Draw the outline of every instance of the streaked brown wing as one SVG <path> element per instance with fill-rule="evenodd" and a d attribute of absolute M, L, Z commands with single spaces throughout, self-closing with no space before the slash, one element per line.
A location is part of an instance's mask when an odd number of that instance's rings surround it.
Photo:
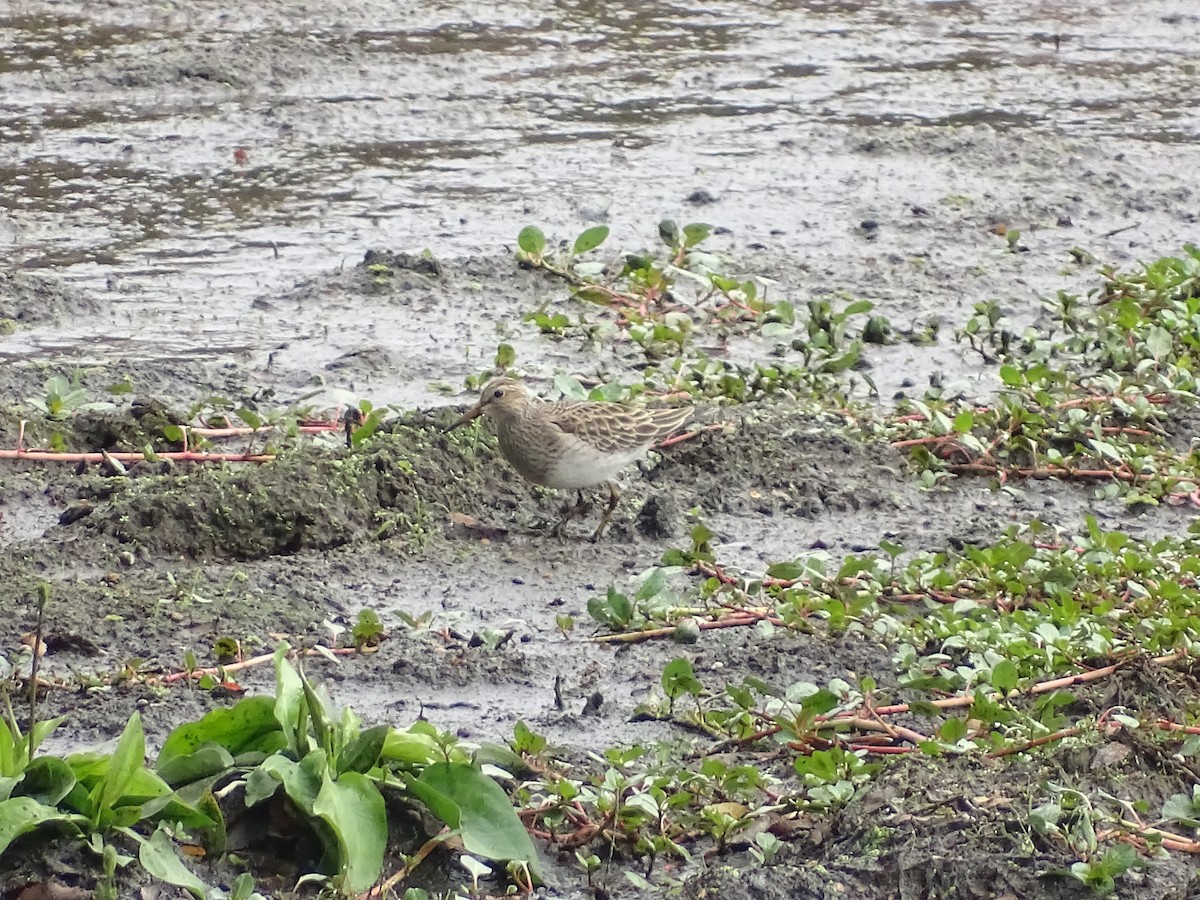
<path fill-rule="evenodd" d="M 583 401 L 557 404 L 551 421 L 563 431 L 572 434 L 604 453 L 621 453 L 632 452 L 648 446 L 678 428 L 692 414 L 689 408 L 655 410 L 636 409 L 618 404 L 605 404 Z"/>

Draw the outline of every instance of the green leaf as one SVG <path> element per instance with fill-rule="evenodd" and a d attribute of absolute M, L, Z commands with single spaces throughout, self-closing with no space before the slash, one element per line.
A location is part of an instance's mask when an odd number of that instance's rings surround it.
<path fill-rule="evenodd" d="M 512 345 L 507 343 L 502 343 L 498 345 L 494 363 L 495 367 L 499 369 L 507 369 L 515 363 L 516 356 L 516 352 Z"/>
<path fill-rule="evenodd" d="M 996 691 L 1006 695 L 1016 687 L 1018 679 L 1018 671 L 1015 664 L 1011 660 L 1005 659 L 995 665 L 990 676 L 990 683 Z"/>
<path fill-rule="evenodd" d="M 385 743 L 391 728 L 387 725 L 378 725 L 361 732 L 343 749 L 339 761 L 339 775 L 348 772 L 365 773 L 378 763 Z"/>
<path fill-rule="evenodd" d="M 309 815 L 313 815 L 313 807 L 328 769 L 327 760 L 324 750 L 318 749 L 308 754 L 299 764 L 278 753 L 270 757 L 250 774 L 261 773 L 253 795 L 255 800 L 271 796 L 274 792 L 273 788 L 269 790 L 266 782 L 261 780 L 261 775 L 269 775 L 276 781 L 282 783 L 287 794 L 300 810 Z M 247 806 L 251 805 L 252 796 L 248 779 L 246 800 Z"/>
<path fill-rule="evenodd" d="M 970 410 L 965 410 L 956 415 L 953 421 L 953 425 L 955 433 L 960 434 L 966 434 L 970 432 L 974 425 L 974 413 Z"/>
<path fill-rule="evenodd" d="M 276 695 L 274 705 L 274 717 L 287 738 L 287 746 L 297 758 L 307 753 L 309 742 L 306 727 L 303 722 L 301 713 L 304 702 L 304 689 L 302 681 L 292 665 L 285 657 L 290 647 L 286 642 L 281 642 L 274 655 L 274 663 L 276 671 Z"/>
<path fill-rule="evenodd" d="M 848 317 L 868 312 L 874 309 L 874 304 L 868 300 L 857 300 L 847 305 L 841 313 L 841 317 Z"/>
<path fill-rule="evenodd" d="M 98 807 L 93 812 L 94 822 L 98 815 L 102 817 L 113 809 L 118 799 L 123 796 L 137 772 L 144 767 L 145 757 L 144 733 L 139 713 L 133 712 L 108 763 L 100 794 Z"/>
<path fill-rule="evenodd" d="M 450 763 L 437 763 L 426 768 L 419 779 L 405 777 L 409 788 L 438 818 L 459 832 L 465 850 L 471 854 L 498 861 L 516 861 L 525 863 L 533 877 L 540 882 L 541 875 L 535 848 L 528 834 L 518 818 L 507 795 L 497 783 L 472 766 Z"/>
<path fill-rule="evenodd" d="M 555 376 L 554 381 L 554 385 L 562 394 L 566 399 L 575 400 L 583 400 L 587 398 L 587 392 L 579 382 L 578 380 L 570 376 L 560 373 Z"/>
<path fill-rule="evenodd" d="M 69 794 L 76 784 L 76 778 L 69 765 L 62 758 L 51 756 L 41 756 L 34 759 L 25 770 L 17 791 L 19 795 L 31 798 L 50 807 L 55 807 Z"/>
<path fill-rule="evenodd" d="M 655 568 L 645 580 L 636 592 L 635 599 L 639 601 L 649 600 L 662 592 L 666 585 L 666 571 L 660 568 Z"/>
<path fill-rule="evenodd" d="M 1001 366 L 999 372 L 1002 382 L 1009 387 L 1020 387 L 1026 383 L 1025 377 L 1019 369 L 1012 365 L 1007 364 Z"/>
<path fill-rule="evenodd" d="M 791 581 L 798 579 L 804 574 L 805 570 L 804 564 L 798 561 L 780 562 L 771 564 L 768 568 L 766 573 L 768 577 L 780 580 Z"/>
<path fill-rule="evenodd" d="M 248 427 L 256 429 L 261 428 L 264 424 L 263 418 L 255 411 L 245 407 L 240 407 L 235 410 L 235 415 L 245 423 Z"/>
<path fill-rule="evenodd" d="M 215 709 L 197 721 L 185 723 L 172 731 L 165 741 L 157 761 L 157 768 L 161 775 L 166 766 L 176 758 L 194 753 L 206 744 L 213 744 L 222 747 L 235 756 L 258 744 L 263 735 L 280 730 L 275 715 L 276 701 L 271 697 L 259 696 L 241 699 L 233 707 Z M 163 775 L 169 784 L 175 782 Z"/>
<path fill-rule="evenodd" d="M 335 781 L 326 773 L 311 811 L 328 824 L 336 837 L 339 849 L 339 871 L 343 879 L 343 889 L 358 893 L 365 891 L 375 883 L 382 869 L 387 840 L 387 818 L 384 800 L 375 784 L 367 777 L 356 772 L 347 772 Z"/>
<path fill-rule="evenodd" d="M 525 226 L 518 235 L 518 246 L 526 253 L 532 256 L 540 256 L 545 249 L 546 241 L 544 233 L 535 226 Z"/>
<path fill-rule="evenodd" d="M 1171 355 L 1173 348 L 1173 340 L 1171 332 L 1160 326 L 1155 325 L 1149 329 L 1145 339 L 1145 345 L 1147 350 L 1154 359 L 1161 360 Z"/>
<path fill-rule="evenodd" d="M 0 857 L 16 838 L 33 830 L 41 823 L 58 820 L 67 821 L 70 817 L 29 797 L 16 797 L 0 801 Z"/>
<path fill-rule="evenodd" d="M 679 247 L 681 243 L 681 237 L 678 225 L 673 220 L 665 219 L 659 222 L 658 229 L 659 235 L 664 244 L 674 249 Z"/>
<path fill-rule="evenodd" d="M 939 734 L 942 740 L 948 743 L 956 743 L 966 737 L 968 732 L 967 724 L 965 719 L 956 717 L 952 717 L 945 720 L 940 729 Z"/>
<path fill-rule="evenodd" d="M 690 223 L 684 226 L 683 231 L 685 242 L 685 247 L 690 248 L 699 244 L 712 233 L 713 228 L 711 225 L 703 223 Z"/>
<path fill-rule="evenodd" d="M 703 690 L 703 686 L 694 675 L 694 670 L 690 661 L 682 657 L 677 657 L 668 663 L 664 668 L 662 679 L 662 686 L 668 698 L 674 700 L 686 693 L 697 697 Z"/>
<path fill-rule="evenodd" d="M 1162 807 L 1163 817 L 1189 828 L 1200 828 L 1200 807 L 1191 796 L 1182 793 L 1173 795 L 1164 802 Z"/>
<path fill-rule="evenodd" d="M 234 758 L 228 749 L 219 745 L 210 743 L 189 754 L 175 756 L 157 766 L 157 772 L 165 782 L 173 787 L 191 783 L 218 774 L 234 767 L 235 763 Z"/>
<path fill-rule="evenodd" d="M 854 342 L 846 352 L 840 356 L 832 359 L 826 362 L 819 367 L 820 371 L 830 374 L 837 374 L 850 368 L 858 362 L 861 348 L 858 342 Z"/>
<path fill-rule="evenodd" d="M 601 245 L 609 235 L 609 226 L 599 225 L 587 229 L 576 238 L 573 248 L 573 253 L 578 254 L 587 252 Z"/>
<path fill-rule="evenodd" d="M 779 337 L 792 334 L 793 327 L 782 322 L 766 322 L 761 329 L 761 334 L 765 337 Z"/>
<path fill-rule="evenodd" d="M 439 746 L 435 738 L 427 734 L 413 731 L 402 731 L 391 729 L 386 737 L 381 752 L 382 757 L 390 762 L 415 766 L 428 764 L 441 756 Z"/>
<path fill-rule="evenodd" d="M 179 858 L 172 842 L 166 833 L 160 828 L 147 840 L 142 842 L 139 851 L 139 860 L 143 868 L 155 878 L 188 891 L 199 900 L 205 900 L 209 895 L 209 889 L 198 877 L 185 866 Z"/>

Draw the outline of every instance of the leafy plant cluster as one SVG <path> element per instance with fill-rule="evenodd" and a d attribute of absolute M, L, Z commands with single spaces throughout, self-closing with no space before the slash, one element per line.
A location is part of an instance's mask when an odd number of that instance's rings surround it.
<path fill-rule="evenodd" d="M 1144 503 L 1187 499 L 1200 485 L 1200 458 L 1191 448 L 1181 451 L 1172 439 L 1179 407 L 1195 405 L 1197 360 L 1200 353 L 1200 250 L 1190 244 L 1182 257 L 1165 257 L 1127 274 L 1104 269 L 1105 283 L 1085 298 L 1060 292 L 1053 304 L 1046 332 L 1030 328 L 1020 337 L 1004 327 L 996 304 L 981 304 L 961 335 L 990 359 L 1004 360 L 998 371 L 1003 387 L 997 402 L 989 406 L 936 398 L 904 402 L 896 413 L 868 431 L 910 451 L 930 484 L 946 473 L 988 475 L 1001 479 L 1053 476 L 1097 481 L 1102 495 Z"/>
<path fill-rule="evenodd" d="M 545 334 L 562 335 L 576 331 L 592 338 L 615 333 L 638 344 L 649 364 L 642 389 L 685 392 L 698 396 L 744 400 L 781 390 L 812 391 L 817 384 L 826 389 L 838 385 L 837 376 L 859 365 L 865 343 L 887 343 L 892 337 L 891 326 L 882 316 L 872 316 L 873 303 L 846 297 L 842 306 L 829 299 L 813 299 L 800 311 L 788 300 L 770 298 L 771 279 L 733 274 L 726 260 L 700 247 L 713 230 L 708 224 L 692 223 L 682 226 L 665 219 L 658 228 L 663 250 L 617 254 L 605 262 L 596 254 L 610 234 L 606 225 L 588 228 L 573 241 L 552 249 L 541 229 L 529 225 L 518 235 L 518 262 L 552 273 L 568 283 L 574 298 L 604 311 L 595 322 L 585 314 L 573 319 L 565 309 L 546 307 L 525 316 Z M 730 341 L 754 336 L 774 341 L 781 363 L 738 362 L 726 357 Z M 512 364 L 511 347 L 497 356 L 500 369 Z"/>
<path fill-rule="evenodd" d="M 762 574 L 741 573 L 718 563 L 703 524 L 694 529 L 690 546 L 668 551 L 659 565 L 637 577 L 629 589 L 614 586 L 589 602 L 589 613 L 605 629 L 596 640 L 660 637 L 691 645 L 702 635 L 688 623 L 753 627 L 764 641 L 783 628 L 813 632 L 860 632 L 892 648 L 887 670 L 847 682 L 774 684 L 758 676 L 727 683 L 681 656 L 664 666 L 660 691 L 638 707 L 640 716 L 672 722 L 685 734 L 701 736 L 695 765 L 679 765 L 689 754 L 677 745 L 622 747 L 590 756 L 582 771 L 548 757 L 543 741 L 519 727 L 513 749 L 538 757 L 540 777 L 523 788 L 526 815 L 568 847 L 600 846 L 653 861 L 667 854 L 689 861 L 697 853 L 741 848 L 761 858 L 777 817 L 835 809 L 850 801 L 881 769 L 890 753 L 921 753 L 931 761 L 962 753 L 999 757 L 1052 750 L 1061 742 L 1092 742 L 1114 729 L 1139 731 L 1168 755 L 1194 756 L 1200 749 L 1195 703 L 1184 710 L 1182 723 L 1164 729 L 1162 715 L 1179 700 L 1146 695 L 1143 706 L 1097 710 L 1079 696 L 1085 682 L 1118 676 L 1122 666 L 1165 667 L 1200 654 L 1200 523 L 1184 535 L 1142 541 L 1090 521 L 1082 533 L 1072 534 L 1036 523 L 1011 529 L 995 543 L 954 552 L 907 554 L 901 546 L 884 542 L 882 552 L 834 562 L 822 552 L 772 565 Z M 1119 838 L 1148 853 L 1160 848 L 1200 849 L 1200 844 L 1164 827 L 1193 829 L 1200 820 L 1200 792 L 1174 795 L 1160 806 L 1048 786 L 1054 796 L 1028 814 L 1031 830 L 1080 859 L 1061 873 L 1102 891 L 1145 860 L 1112 840 Z M 587 871 L 591 857 L 581 848 L 579 862 Z"/>
<path fill-rule="evenodd" d="M 153 768 L 145 764 L 145 744 L 140 718 L 133 715 L 113 753 L 38 754 L 40 745 L 62 720 L 36 722 L 23 734 L 11 709 L 0 731 L 0 855 L 27 832 L 52 828 L 74 835 L 102 857 L 109 887 L 117 869 L 134 862 L 120 847 L 135 847 L 138 863 L 151 875 L 185 889 L 199 899 L 255 898 L 251 874 L 244 872 L 230 892 L 205 884 L 180 858 L 175 846 L 184 845 L 195 855 L 224 855 L 230 817 L 267 816 L 281 804 L 320 848 L 315 872 L 301 877 L 301 883 L 315 881 L 336 894 L 355 895 L 381 880 L 389 836 L 389 804 L 417 805 L 444 824 L 444 830 L 403 862 L 401 878 L 439 845 L 450 842 L 465 852 L 476 876 L 490 869 L 481 859 L 507 863 L 514 881 L 527 887 L 540 878 L 534 849 L 505 792 L 457 740 L 421 722 L 404 731 L 385 725 L 365 728 L 352 709 L 336 710 L 328 695 L 289 663 L 285 643 L 275 653 L 276 695 L 248 697 L 176 728 L 166 740 Z M 514 768 L 520 761 L 502 747 L 488 750 L 489 771 L 499 774 L 505 761 Z M 296 866 L 311 866 L 313 859 L 297 859 Z"/>
<path fill-rule="evenodd" d="M 735 573 L 714 561 L 703 525 L 694 532 L 691 549 L 668 551 L 661 564 L 642 576 L 631 593 L 614 587 L 589 602 L 589 612 L 600 624 L 634 637 L 640 632 L 677 636 L 670 629 L 687 622 L 746 624 L 768 634 L 781 627 L 812 631 L 821 620 L 830 631 L 862 630 L 892 646 L 895 687 L 932 699 L 956 695 L 973 700 L 967 719 L 976 724 L 971 740 L 991 752 L 1063 727 L 1060 707 L 1070 696 L 1049 691 L 1029 694 L 1043 680 L 1075 675 L 1088 668 L 1131 658 L 1169 659 L 1200 654 L 1200 523 L 1185 535 L 1142 541 L 1117 531 L 1104 531 L 1090 518 L 1085 533 L 1071 535 L 1038 523 L 1012 528 L 995 544 L 905 557 L 903 547 L 885 542 L 880 555 L 851 556 L 835 566 L 824 553 L 772 565 L 761 575 Z M 1034 698 L 1029 709 L 997 702 L 1022 694 Z M 945 738 L 966 737 L 960 722 L 946 728 Z"/>

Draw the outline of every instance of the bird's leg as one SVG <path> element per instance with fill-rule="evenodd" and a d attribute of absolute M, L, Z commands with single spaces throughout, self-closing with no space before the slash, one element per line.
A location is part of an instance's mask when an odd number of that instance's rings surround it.
<path fill-rule="evenodd" d="M 591 503 L 585 499 L 582 489 L 580 490 L 576 502 L 573 504 L 569 501 L 565 504 L 560 513 L 562 517 L 558 523 L 553 529 L 553 533 L 557 536 L 562 536 L 565 527 L 568 522 L 573 519 L 584 515 L 590 510 Z"/>
<path fill-rule="evenodd" d="M 620 498 L 620 494 L 615 484 L 611 481 L 606 483 L 610 493 L 609 501 L 598 526 L 591 539 L 594 542 L 599 539 L 608 525 L 619 502 Z"/>

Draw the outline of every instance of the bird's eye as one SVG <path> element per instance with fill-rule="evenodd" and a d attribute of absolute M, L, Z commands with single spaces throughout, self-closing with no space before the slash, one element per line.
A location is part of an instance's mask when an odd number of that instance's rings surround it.
<path fill-rule="evenodd" d="M 505 392 L 501 389 L 496 389 L 493 394 L 493 397 L 498 399 L 502 397 Z"/>

